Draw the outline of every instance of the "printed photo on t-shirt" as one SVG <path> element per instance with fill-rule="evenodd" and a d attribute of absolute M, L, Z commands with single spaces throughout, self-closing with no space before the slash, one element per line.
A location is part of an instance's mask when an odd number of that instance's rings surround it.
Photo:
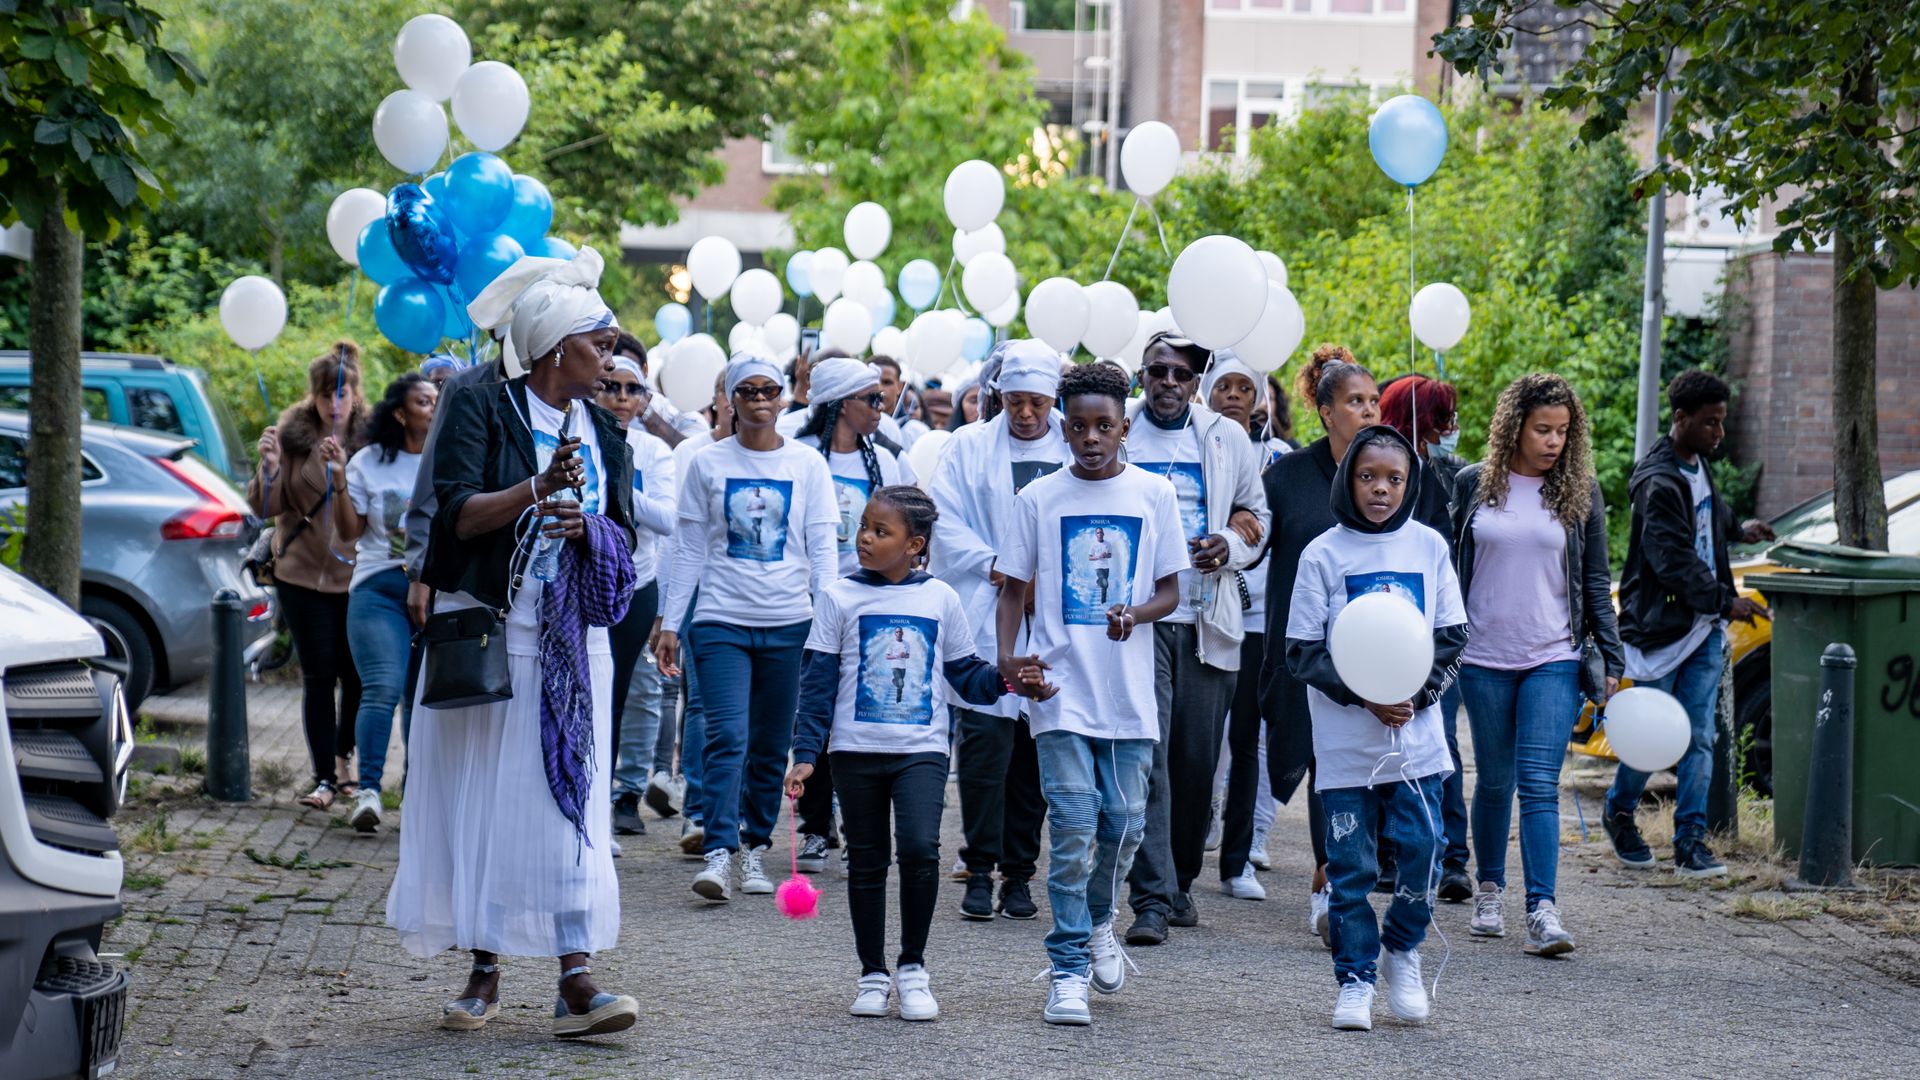
<path fill-rule="evenodd" d="M 854 551 L 859 524 L 871 492 L 871 484 L 869 479 L 845 477 L 834 474 L 833 478 L 838 515 L 837 538 L 839 552 L 846 553 Z"/>
<path fill-rule="evenodd" d="M 1382 571 L 1362 574 L 1350 574 L 1345 576 L 1346 598 L 1349 603 L 1365 594 L 1382 592 L 1397 596 L 1411 603 L 1422 612 L 1426 612 L 1424 580 L 1424 574 L 1390 571 Z"/>
<path fill-rule="evenodd" d="M 1175 489 L 1183 532 L 1188 539 L 1200 538 L 1207 534 L 1204 498 L 1204 485 L 1201 465 L 1197 462 L 1134 462 L 1138 467 L 1169 480 Z"/>
<path fill-rule="evenodd" d="M 937 646 L 938 626 L 934 619 L 914 616 L 870 614 L 859 616 L 860 664 L 855 706 L 855 720 L 865 723 L 929 726 L 933 719 L 933 660 Z"/>
<path fill-rule="evenodd" d="M 1061 463 L 1057 461 L 1037 460 L 1012 461 L 1011 472 L 1014 491 L 1017 495 L 1028 484 L 1061 468 Z"/>
<path fill-rule="evenodd" d="M 787 534 L 787 519 L 793 483 L 787 480 L 727 478 L 724 499 L 728 538 L 727 552 L 730 557 L 765 562 L 780 561 L 783 557 Z"/>
<path fill-rule="evenodd" d="M 385 529 L 390 557 L 405 558 L 407 539 L 405 516 L 410 503 L 410 491 L 391 489 L 379 493 L 380 503 L 380 515 L 378 520 Z"/>
<path fill-rule="evenodd" d="M 598 465 L 590 445 L 583 443 L 575 449 L 575 457 L 584 464 L 584 480 L 580 489 L 575 494 L 581 498 L 583 510 L 587 513 L 600 513 L 600 486 Z M 558 436 L 536 429 L 532 434 L 539 471 L 544 471 L 557 451 L 559 444 Z"/>
<path fill-rule="evenodd" d="M 1142 520 L 1138 517 L 1106 515 L 1080 515 L 1061 518 L 1062 601 L 1065 624 L 1106 625 L 1106 610 L 1116 603 L 1130 603 Z"/>

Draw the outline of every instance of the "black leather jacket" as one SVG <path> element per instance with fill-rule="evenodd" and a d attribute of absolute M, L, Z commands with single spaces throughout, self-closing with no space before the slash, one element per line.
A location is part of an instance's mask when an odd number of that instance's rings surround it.
<path fill-rule="evenodd" d="M 1635 467 L 1628 485 L 1634 513 L 1621 585 L 1622 635 L 1644 651 L 1684 638 L 1699 615 L 1725 616 L 1738 594 L 1730 567 L 1729 543 L 1740 534 L 1733 515 L 1721 497 L 1707 464 L 1703 461 L 1711 494 L 1713 565 L 1706 565 L 1695 552 L 1695 519 L 1690 486 L 1682 473 L 1670 436 L 1663 436 Z"/>
<path fill-rule="evenodd" d="M 1569 609 L 1568 628 L 1570 646 L 1578 651 L 1589 634 L 1595 640 L 1609 676 L 1619 677 L 1624 673 L 1625 659 L 1612 598 L 1604 502 L 1597 480 L 1590 481 L 1592 506 L 1582 529 L 1567 528 L 1564 566 L 1570 586 L 1568 590 Z M 1477 462 L 1462 469 L 1456 476 L 1452 516 L 1453 548 L 1463 605 L 1471 591 L 1475 548 L 1471 521 L 1481 503 L 1479 479 L 1484 465 Z"/>

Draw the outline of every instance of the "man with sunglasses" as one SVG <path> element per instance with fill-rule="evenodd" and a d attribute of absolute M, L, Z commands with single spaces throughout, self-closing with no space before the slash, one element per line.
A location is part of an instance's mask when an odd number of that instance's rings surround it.
<path fill-rule="evenodd" d="M 1135 920 L 1125 939 L 1131 945 L 1164 943 L 1170 926 L 1196 927 L 1199 919 L 1188 890 L 1200 873 L 1212 811 L 1211 796 L 1226 719 L 1237 683 L 1246 594 L 1239 573 L 1258 559 L 1258 542 L 1271 523 L 1260 471 L 1260 455 L 1241 426 L 1192 400 L 1210 358 L 1208 351 L 1173 331 L 1156 333 L 1145 347 L 1139 382 L 1143 395 L 1129 404 L 1128 462 L 1174 483 L 1193 568 L 1181 573 L 1181 606 L 1154 625 L 1160 740 L 1155 744 L 1144 840 L 1128 877 Z"/>

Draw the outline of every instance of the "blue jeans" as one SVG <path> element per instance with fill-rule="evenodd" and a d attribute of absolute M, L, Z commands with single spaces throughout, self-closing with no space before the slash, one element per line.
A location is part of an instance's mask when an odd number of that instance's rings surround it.
<path fill-rule="evenodd" d="M 623 710 L 616 764 L 612 772 L 612 787 L 615 795 L 643 793 L 652 771 L 663 713 L 662 683 L 657 667 L 643 657 L 634 666 L 626 701 L 614 703 Z"/>
<path fill-rule="evenodd" d="M 1112 920 L 1115 888 L 1127 875 L 1143 836 L 1155 741 L 1144 739 L 1117 740 L 1093 738 L 1063 730 L 1035 735 L 1040 784 L 1047 806 L 1050 842 L 1048 893 L 1055 927 L 1044 940 L 1054 971 L 1085 975 L 1090 965 L 1089 939 L 1093 927 Z"/>
<path fill-rule="evenodd" d="M 1559 661 L 1520 671 L 1463 665 L 1459 681 L 1465 692 L 1477 768 L 1477 780 L 1472 803 L 1472 829 L 1479 881 L 1506 888 L 1507 840 L 1516 788 L 1520 805 L 1520 850 L 1529 912 L 1542 900 L 1555 900 L 1560 833 L 1558 786 L 1567 743 L 1581 706 L 1578 661 Z"/>
<path fill-rule="evenodd" d="M 1330 789 L 1320 792 L 1327 816 L 1328 874 L 1332 890 L 1329 926 L 1337 983 L 1353 980 L 1376 982 L 1376 963 L 1382 945 L 1393 951 L 1409 951 L 1422 943 L 1431 920 L 1432 878 L 1442 786 L 1438 775 L 1362 788 Z M 1377 841 L 1384 838 L 1394 845 L 1400 877 L 1382 926 L 1377 920 L 1368 895 L 1378 879 Z M 1426 882 L 1414 879 L 1425 872 Z"/>
<path fill-rule="evenodd" d="M 1442 783 L 1442 820 L 1444 831 L 1441 859 L 1444 868 L 1465 869 L 1469 857 L 1468 838 L 1468 814 L 1464 796 L 1463 765 L 1458 746 L 1458 713 L 1463 700 L 1463 690 L 1458 679 L 1444 693 L 1441 703 L 1444 735 L 1454 770 Z"/>
<path fill-rule="evenodd" d="M 1678 780 L 1674 814 L 1674 841 L 1702 842 L 1707 834 L 1706 807 L 1712 772 L 1718 698 L 1724 647 L 1724 632 L 1716 626 L 1699 647 L 1666 676 L 1639 684 L 1672 693 L 1689 715 L 1691 730 L 1690 745 L 1674 769 Z M 1651 775 L 1621 765 L 1606 796 L 1607 814 L 1632 813 L 1639 801 Z"/>
<path fill-rule="evenodd" d="M 406 693 L 414 629 L 407 610 L 408 580 L 403 569 L 393 568 L 371 576 L 350 590 L 347 615 L 347 639 L 363 687 L 355 720 L 355 738 L 360 754 L 358 783 L 363 790 L 380 791 L 396 705 L 402 710 L 404 747 L 411 714 L 412 698 Z"/>
<path fill-rule="evenodd" d="M 778 817 L 795 719 L 801 663 L 810 620 L 778 627 L 744 627 L 712 622 L 697 622 L 689 630 L 689 642 L 701 671 L 699 691 L 707 718 L 702 797 L 706 852 L 770 845 Z"/>
<path fill-rule="evenodd" d="M 680 733 L 680 770 L 685 786 L 682 802 L 682 814 L 696 825 L 703 823 L 704 766 L 707 727 L 692 648 L 688 645 L 681 650 L 682 673 L 680 683 L 686 693 Z"/>

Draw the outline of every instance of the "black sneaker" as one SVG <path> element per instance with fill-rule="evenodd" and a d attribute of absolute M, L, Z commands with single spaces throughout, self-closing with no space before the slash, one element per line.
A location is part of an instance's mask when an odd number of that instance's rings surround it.
<path fill-rule="evenodd" d="M 614 801 L 613 806 L 612 820 L 615 833 L 622 836 L 644 835 L 645 827 L 639 811 L 639 795 L 629 792 L 620 794 Z"/>
<path fill-rule="evenodd" d="M 801 834 L 802 844 L 795 857 L 795 865 L 799 872 L 812 874 L 821 873 L 826 869 L 828 853 L 828 844 L 826 838 L 815 834 Z"/>
<path fill-rule="evenodd" d="M 1715 857 L 1703 841 L 1676 841 L 1674 853 L 1674 868 L 1677 876 L 1689 879 L 1702 879 L 1726 876 L 1729 872 L 1724 863 Z"/>
<path fill-rule="evenodd" d="M 1452 903 L 1462 903 L 1474 896 L 1474 885 L 1464 867 L 1449 866 L 1444 868 L 1437 892 L 1440 900 Z"/>
<path fill-rule="evenodd" d="M 1625 867 L 1638 870 L 1652 869 L 1655 864 L 1654 855 L 1642 837 L 1631 812 L 1624 812 L 1603 815 L 1602 823 L 1617 860 Z"/>
<path fill-rule="evenodd" d="M 1030 895 L 1030 883 L 1026 880 L 1009 879 L 1002 882 L 999 902 L 1000 914 L 1006 918 L 1018 920 L 1029 920 L 1037 917 L 1038 909 Z"/>
<path fill-rule="evenodd" d="M 1139 913 L 1126 935 L 1126 943 L 1130 945 L 1147 946 L 1159 945 L 1166 941 L 1168 934 L 1168 919 L 1166 914 L 1156 909 L 1149 909 Z"/>
<path fill-rule="evenodd" d="M 964 896 L 960 905 L 960 913 L 969 920 L 992 920 L 995 916 L 992 875 L 988 873 L 974 873 L 969 876 Z"/>
<path fill-rule="evenodd" d="M 1181 892 L 1175 895 L 1173 907 L 1167 918 L 1168 925 L 1173 927 L 1192 928 L 1199 926 L 1197 909 L 1189 893 Z"/>

